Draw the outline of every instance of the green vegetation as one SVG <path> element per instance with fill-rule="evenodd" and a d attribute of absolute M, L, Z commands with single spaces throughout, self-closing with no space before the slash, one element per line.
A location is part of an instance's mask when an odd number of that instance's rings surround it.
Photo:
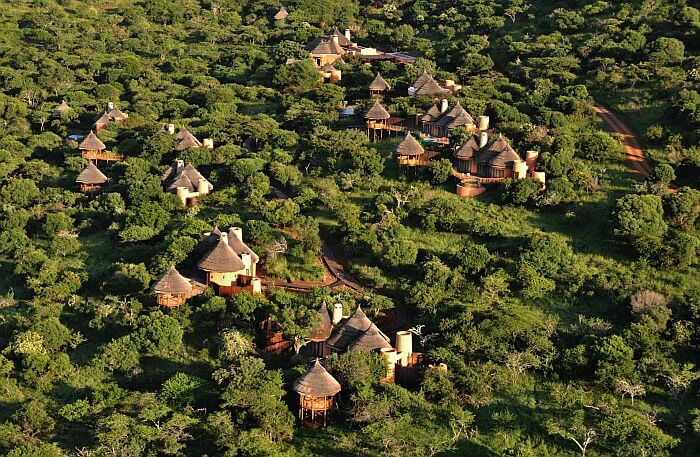
<path fill-rule="evenodd" d="M 700 12 L 690 1 L 439 1 L 289 0 L 287 19 L 275 21 L 278 1 L 164 0 L 10 0 L 3 2 L 0 29 L 0 423 L 0 454 L 11 456 L 90 456 L 190 455 L 255 456 L 348 455 L 695 456 L 700 445 L 698 346 L 700 339 L 700 190 L 700 58 L 697 53 Z M 460 102 L 474 118 L 484 114 L 519 154 L 539 150 L 538 168 L 547 174 L 546 191 L 534 179 L 508 180 L 472 200 L 455 196 L 449 153 L 417 170 L 399 170 L 393 155 L 397 137 L 368 144 L 362 118 L 340 118 L 339 107 L 369 108 L 369 84 L 379 71 L 394 90 L 381 101 L 393 116 L 413 117 L 435 100 L 407 95 L 407 87 L 426 69 L 440 82 L 453 78 L 464 87 L 448 100 Z M 413 386 L 378 382 L 385 369 L 376 353 L 333 354 L 324 364 L 343 386 L 329 428 L 309 429 L 298 423 L 292 382 L 307 368 L 298 351 L 319 321 L 317 311 L 322 303 L 343 303 L 346 315 L 360 305 L 379 326 L 404 315 L 403 328 L 414 327 L 414 349 L 448 370 L 427 367 Z M 192 270 L 201 256 L 199 241 L 213 227 L 241 226 L 266 278 L 320 285 L 324 280 L 323 250 L 337 250 L 346 270 L 367 288 L 363 294 L 317 286 L 305 294 L 273 289 L 266 294 L 217 297 L 211 287 L 176 309 L 159 309 L 149 287 L 173 265 Z M 303 46 L 333 27 L 350 28 L 357 43 L 418 56 L 409 66 L 345 55 L 339 85 L 324 83 Z M 108 151 L 125 155 L 124 161 L 98 163 L 110 182 L 100 194 L 81 193 L 74 179 L 87 165 L 69 135 L 85 135 L 110 101 L 130 116 L 98 132 Z M 644 183 L 632 179 L 619 136 L 606 133 L 592 109 L 597 101 L 616 111 L 639 134 L 653 167 Z M 215 186 L 190 209 L 163 188 L 160 176 L 177 157 L 193 165 Z M 259 354 L 257 325 L 270 317 L 293 344 L 281 355 Z M 171 122 L 216 145 L 175 152 L 175 140 L 160 127 Z M 455 147 L 467 135 L 459 130 L 451 136 Z M 55 112 L 63 99 L 71 108 Z"/>

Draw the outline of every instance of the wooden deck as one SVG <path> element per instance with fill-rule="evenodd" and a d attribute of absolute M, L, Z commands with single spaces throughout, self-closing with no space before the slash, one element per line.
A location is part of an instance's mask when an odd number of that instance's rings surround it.
<path fill-rule="evenodd" d="M 482 184 L 490 184 L 503 182 L 506 178 L 505 177 L 499 178 L 486 177 L 482 177 L 472 174 L 464 173 L 457 171 L 454 167 L 450 170 L 452 175 L 460 180 L 469 179 L 473 179 L 478 181 Z"/>
<path fill-rule="evenodd" d="M 124 160 L 125 156 L 123 154 L 106 152 L 84 151 L 81 151 L 81 157 L 87 160 L 93 160 L 116 161 Z"/>

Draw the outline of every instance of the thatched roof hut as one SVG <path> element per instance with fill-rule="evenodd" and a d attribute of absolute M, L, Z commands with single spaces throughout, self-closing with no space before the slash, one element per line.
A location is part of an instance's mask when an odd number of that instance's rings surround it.
<path fill-rule="evenodd" d="M 332 322 L 331 318 L 330 313 L 325 302 L 323 302 L 318 310 L 321 320 L 318 326 L 314 330 L 309 333 L 308 340 L 314 342 L 325 342 L 330 336 L 332 332 L 333 328 Z"/>
<path fill-rule="evenodd" d="M 80 150 L 95 151 L 102 151 L 106 149 L 106 147 L 96 135 L 92 129 L 89 134 L 85 137 L 78 147 Z"/>
<path fill-rule="evenodd" d="M 474 121 L 470 114 L 464 109 L 460 102 L 457 102 L 453 108 L 436 121 L 437 126 L 446 130 L 450 130 L 458 127 L 462 127 L 470 125 L 474 125 Z"/>
<path fill-rule="evenodd" d="M 272 17 L 276 20 L 282 20 L 286 19 L 289 15 L 289 13 L 286 7 L 285 6 L 281 6 L 277 13 Z"/>
<path fill-rule="evenodd" d="M 385 120 L 391 117 L 389 113 L 382 105 L 377 99 L 372 107 L 367 111 L 364 117 L 369 120 Z"/>
<path fill-rule="evenodd" d="M 179 273 L 175 267 L 176 266 L 171 266 L 164 276 L 161 277 L 157 282 L 153 284 L 152 288 L 156 293 L 179 294 L 188 294 L 192 291 L 193 287 L 190 281 Z"/>
<path fill-rule="evenodd" d="M 107 110 L 107 114 L 111 120 L 118 122 L 125 121 L 128 117 L 128 115 L 122 112 L 118 107 L 114 106 L 108 112 Z"/>
<path fill-rule="evenodd" d="M 479 144 L 475 137 L 471 136 L 469 140 L 455 151 L 454 156 L 457 159 L 465 160 L 472 159 L 479 150 Z"/>
<path fill-rule="evenodd" d="M 259 262 L 259 257 L 242 239 L 242 230 L 239 228 L 233 227 L 228 230 L 228 243 L 239 256 L 245 254 L 249 254 L 254 262 Z"/>
<path fill-rule="evenodd" d="M 202 147 L 202 143 L 192 134 L 183 126 L 178 132 L 177 137 L 177 143 L 175 147 L 176 151 L 180 152 L 185 150 L 189 148 L 195 148 Z"/>
<path fill-rule="evenodd" d="M 243 270 L 245 266 L 241 259 L 223 237 L 221 237 L 215 248 L 209 252 L 199 261 L 198 266 L 201 270 L 208 272 L 217 272 L 221 273 L 236 272 Z"/>
<path fill-rule="evenodd" d="M 311 368 L 304 374 L 295 380 L 292 387 L 293 390 L 303 396 L 320 397 L 332 397 L 341 391 L 341 385 L 321 364 L 317 358 Z"/>
<path fill-rule="evenodd" d="M 372 92 L 382 92 L 390 90 L 392 88 L 384 79 L 379 72 L 369 86 L 369 90 Z"/>
<path fill-rule="evenodd" d="M 96 167 L 94 163 L 90 162 L 86 168 L 77 176 L 76 181 L 77 183 L 89 185 L 97 185 L 102 184 L 110 180 Z"/>
<path fill-rule="evenodd" d="M 397 155 L 404 156 L 415 156 L 423 154 L 425 152 L 423 147 L 420 144 L 413 136 L 409 131 L 405 138 L 400 142 L 395 151 Z"/>
<path fill-rule="evenodd" d="M 442 114 L 439 107 L 434 103 L 427 111 L 418 117 L 421 122 L 434 122 L 439 119 Z"/>

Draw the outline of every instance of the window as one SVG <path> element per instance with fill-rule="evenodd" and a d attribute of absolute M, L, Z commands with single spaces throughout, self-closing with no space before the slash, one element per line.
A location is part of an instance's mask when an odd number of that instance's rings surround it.
<path fill-rule="evenodd" d="M 498 178 L 503 178 L 505 175 L 505 169 L 493 168 L 491 170 L 491 177 Z"/>

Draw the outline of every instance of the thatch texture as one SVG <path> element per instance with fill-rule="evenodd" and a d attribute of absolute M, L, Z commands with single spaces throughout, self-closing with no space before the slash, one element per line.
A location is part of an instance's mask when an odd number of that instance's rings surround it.
<path fill-rule="evenodd" d="M 242 261 L 231 247 L 227 243 L 224 239 L 220 239 L 215 248 L 209 252 L 202 258 L 198 264 L 199 268 L 205 271 L 226 273 L 244 270 L 245 266 Z"/>
<path fill-rule="evenodd" d="M 366 331 L 369 329 L 372 323 L 362 311 L 359 305 L 354 314 L 349 318 L 344 320 L 336 327 L 328 341 L 328 346 L 338 351 L 343 351 Z"/>
<path fill-rule="evenodd" d="M 349 350 L 365 351 L 369 351 L 386 348 L 389 349 L 391 348 L 388 337 L 385 335 L 372 323 L 369 329 L 366 331 L 349 346 Z"/>
<path fill-rule="evenodd" d="M 330 397 L 335 395 L 341 391 L 341 387 L 337 380 L 331 375 L 327 371 L 321 364 L 317 358 L 313 365 L 306 373 L 295 380 L 292 387 L 294 391 L 302 395 L 318 397 Z"/>
<path fill-rule="evenodd" d="M 367 112 L 364 117 L 371 120 L 385 120 L 391 117 L 389 113 L 381 104 L 377 99 L 373 105 Z"/>
<path fill-rule="evenodd" d="M 314 341 L 326 341 L 330 336 L 333 328 L 330 313 L 325 302 L 323 302 L 320 307 L 318 311 L 321 318 L 319 325 L 312 331 L 310 333 L 307 340 Z"/>
<path fill-rule="evenodd" d="M 158 293 L 181 294 L 189 294 L 192 290 L 192 285 L 189 280 L 180 274 L 174 266 L 171 266 L 167 273 L 151 286 L 153 290 Z"/>
<path fill-rule="evenodd" d="M 377 73 L 377 74 L 373 81 L 370 83 L 369 88 L 372 91 L 386 91 L 391 89 L 390 85 L 385 81 L 381 74 Z"/>
<path fill-rule="evenodd" d="M 416 141 L 412 134 L 409 132 L 403 140 L 399 144 L 396 149 L 396 154 L 404 156 L 412 156 L 424 154 L 424 150 L 418 141 Z"/>
<path fill-rule="evenodd" d="M 86 184 L 102 184 L 108 181 L 108 179 L 93 163 L 89 163 L 87 167 L 77 176 L 76 181 L 77 183 Z"/>
<path fill-rule="evenodd" d="M 85 137 L 78 147 L 81 150 L 95 151 L 96 150 L 101 151 L 106 149 L 106 147 L 96 135 L 92 129 L 89 134 Z"/>

